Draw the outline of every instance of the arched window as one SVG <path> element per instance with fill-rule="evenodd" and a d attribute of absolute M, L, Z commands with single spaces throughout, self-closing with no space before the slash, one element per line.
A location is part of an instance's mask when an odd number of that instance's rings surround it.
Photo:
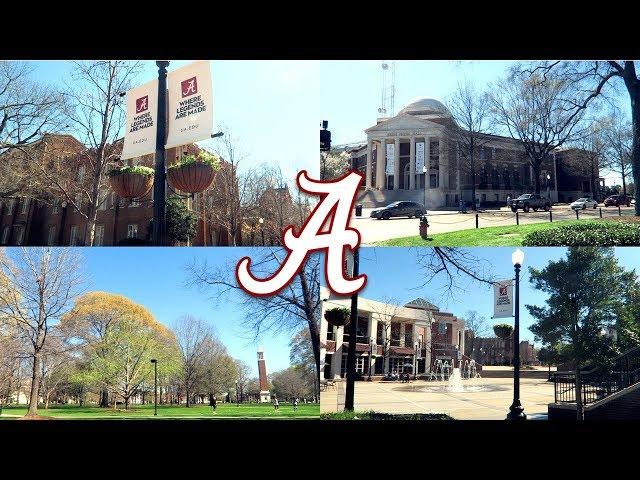
<path fill-rule="evenodd" d="M 496 168 L 493 168 L 491 177 L 491 181 L 495 189 L 496 188 L 497 188 L 499 184 L 499 176 L 498 172 Z"/>

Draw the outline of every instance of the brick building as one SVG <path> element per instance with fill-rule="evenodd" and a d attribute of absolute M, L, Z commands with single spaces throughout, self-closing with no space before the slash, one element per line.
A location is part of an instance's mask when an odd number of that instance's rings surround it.
<path fill-rule="evenodd" d="M 366 178 L 357 202 L 369 207 L 384 205 L 394 201 L 414 201 L 426 204 L 427 208 L 457 206 L 460 199 L 472 202 L 472 184 L 476 186 L 476 197 L 484 206 L 503 204 L 508 196 L 516 197 L 523 193 L 532 193 L 534 182 L 533 173 L 521 142 L 508 137 L 484 134 L 483 146 L 476 151 L 475 176 L 470 170 L 464 159 L 464 149 L 458 145 L 455 132 L 459 129 L 448 109 L 439 100 L 422 98 L 412 102 L 393 117 L 378 118 L 376 124 L 366 129 L 366 142 L 347 149 L 351 156 L 352 168 L 360 171 Z M 577 150 L 565 150 L 552 154 L 542 165 L 540 171 L 541 193 L 555 202 L 570 202 L 582 196 L 597 196 L 601 180 L 596 164 L 590 172 L 576 166 L 574 159 Z"/>
<path fill-rule="evenodd" d="M 0 198 L 0 245 L 30 245 L 34 246 L 55 245 L 83 245 L 88 221 L 76 207 L 72 206 L 54 185 L 46 188 L 46 195 L 35 195 L 31 198 L 23 197 Z M 133 201 L 119 197 L 109 188 L 106 180 L 100 191 L 101 202 L 98 209 L 94 245 L 99 246 L 115 245 L 128 240 L 148 241 L 151 237 L 151 222 L 153 215 L 153 189 L 146 197 Z M 88 182 L 88 165 L 85 146 L 71 135 L 47 135 L 32 147 L 31 155 L 38 155 L 43 164 L 62 164 L 68 171 L 70 182 Z M 214 208 L 220 208 L 220 195 L 214 196 L 211 192 L 223 189 L 219 174 L 211 187 L 205 191 L 185 200 L 198 216 L 197 235 L 190 243 L 194 245 L 230 245 L 230 238 L 226 229 L 214 223 L 207 212 Z M 183 154 L 196 153 L 200 150 L 196 144 L 166 150 L 168 164 L 175 162 Z M 130 165 L 141 165 L 153 167 L 154 154 L 125 161 Z M 74 201 L 80 209 L 87 208 L 82 196 L 79 192 Z M 121 141 L 113 145 L 117 155 L 123 146 Z M 221 169 L 230 169 L 229 164 L 222 159 Z M 167 195 L 171 195 L 172 191 L 167 183 Z"/>
<path fill-rule="evenodd" d="M 466 342 L 466 347 L 465 354 L 479 363 L 483 365 L 511 365 L 513 357 L 513 338 L 505 340 L 497 337 L 474 337 L 473 332 L 468 330 L 465 332 Z M 534 365 L 539 364 L 537 356 L 538 350 L 531 341 L 523 340 L 519 346 L 521 365 Z"/>
<path fill-rule="evenodd" d="M 450 313 L 440 311 L 438 307 L 420 297 L 402 306 L 394 306 L 361 297 L 358 302 L 358 316 L 356 346 L 356 372 L 361 375 L 381 376 L 402 371 L 403 367 L 408 364 L 415 366 L 417 376 L 432 372 L 437 361 L 445 362 L 454 367 L 458 367 L 461 363 L 471 359 L 463 354 L 465 347 L 464 320 Z M 349 325 L 340 326 L 330 324 L 324 315 L 327 310 L 338 307 L 350 308 L 350 298 L 335 296 L 322 286 L 321 290 L 322 306 L 320 332 L 320 362 L 324 367 L 323 378 L 331 379 L 345 376 L 349 335 Z"/>

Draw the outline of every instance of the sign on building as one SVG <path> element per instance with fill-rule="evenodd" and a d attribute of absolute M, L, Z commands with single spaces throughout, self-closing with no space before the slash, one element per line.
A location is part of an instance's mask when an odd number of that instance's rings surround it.
<path fill-rule="evenodd" d="M 425 163 L 425 146 L 424 142 L 417 142 L 416 145 L 415 159 L 416 163 L 415 168 L 415 172 L 419 174 L 423 172 L 423 170 Z"/>
<path fill-rule="evenodd" d="M 176 146 L 188 144 L 210 138 L 213 132 L 213 103 L 212 82 L 209 61 L 197 61 L 168 73 L 168 132 L 166 148 L 171 148 Z"/>
<path fill-rule="evenodd" d="M 513 317 L 513 289 L 512 280 L 507 280 L 494 283 L 494 318 L 498 318 Z"/>
<path fill-rule="evenodd" d="M 395 167 L 395 144 L 390 143 L 386 145 L 386 175 L 393 175 Z"/>
<path fill-rule="evenodd" d="M 158 80 L 156 79 L 145 84 L 135 88 L 130 89 L 126 94 L 126 128 L 121 159 L 126 159 L 154 153 L 156 148 L 157 116 L 157 104 Z"/>

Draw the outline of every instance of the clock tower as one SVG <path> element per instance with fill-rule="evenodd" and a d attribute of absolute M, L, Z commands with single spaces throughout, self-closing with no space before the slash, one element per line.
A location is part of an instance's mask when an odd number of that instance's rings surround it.
<path fill-rule="evenodd" d="M 266 362 L 265 364 L 264 353 L 263 348 L 260 346 L 257 352 L 258 364 L 259 381 L 260 393 L 260 403 L 267 403 L 271 401 L 267 377 Z"/>

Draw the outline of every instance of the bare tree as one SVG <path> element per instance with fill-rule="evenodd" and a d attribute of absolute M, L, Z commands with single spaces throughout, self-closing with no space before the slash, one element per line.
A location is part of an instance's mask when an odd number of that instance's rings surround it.
<path fill-rule="evenodd" d="M 459 154 L 457 168 L 460 175 L 467 174 L 471 177 L 473 210 L 475 209 L 476 185 L 478 172 L 477 165 L 477 156 L 484 145 L 491 141 L 492 125 L 490 116 L 491 112 L 490 96 L 485 92 L 479 91 L 471 81 L 467 80 L 458 84 L 456 89 L 446 101 L 446 105 L 452 115 L 456 125 L 451 126 L 452 138 L 456 143 Z M 460 177 L 459 184 L 464 182 Z"/>
<path fill-rule="evenodd" d="M 567 77 L 552 70 L 539 71 L 538 67 L 542 64 L 524 65 L 517 65 L 511 69 L 507 77 L 500 80 L 492 87 L 491 101 L 494 120 L 500 126 L 513 138 L 520 141 L 524 149 L 533 172 L 533 183 L 536 193 L 540 193 L 541 185 L 541 167 L 544 161 L 550 162 L 554 151 L 562 146 L 576 141 L 589 133 L 590 122 L 586 122 L 586 108 L 591 99 L 576 90 L 572 81 Z"/>
<path fill-rule="evenodd" d="M 58 130 L 63 124 L 62 113 L 63 97 L 50 87 L 41 85 L 32 80 L 33 68 L 26 62 L 0 61 L 0 198 L 31 191 L 34 180 L 23 166 L 31 159 L 29 147 L 40 140 L 45 133 Z"/>
<path fill-rule="evenodd" d="M 25 353 L 31 362 L 31 381 L 28 416 L 37 416 L 38 396 L 41 379 L 41 365 L 43 350 L 46 346 L 49 333 L 65 312 L 70 308 L 73 301 L 80 292 L 84 281 L 81 256 L 72 249 L 28 249 L 13 249 L 11 257 L 4 256 L 0 257 L 0 276 L 6 277 L 10 288 L 0 289 L 0 314 L 16 325 L 19 337 L 26 347 Z"/>
<path fill-rule="evenodd" d="M 102 60 L 86 62 L 74 62 L 75 68 L 64 93 L 67 104 L 65 115 L 70 126 L 87 148 L 79 160 L 80 166 L 71 170 L 67 162 L 43 163 L 37 165 L 40 174 L 46 182 L 64 198 L 66 202 L 84 217 L 87 222 L 84 244 L 91 247 L 94 241 L 97 212 L 101 204 L 106 201 L 107 177 L 108 170 L 114 167 L 120 155 L 120 145 L 118 141 L 122 135 L 126 117 L 121 94 L 129 90 L 141 67 L 141 63 L 116 60 Z"/>
<path fill-rule="evenodd" d="M 185 315 L 176 321 L 173 330 L 176 336 L 180 357 L 180 375 L 181 385 L 185 392 L 186 396 L 186 406 L 190 408 L 191 402 L 191 397 L 202 382 L 206 372 L 207 351 L 210 346 L 213 339 L 213 332 L 211 326 L 206 323 L 203 319 L 189 315 Z"/>
<path fill-rule="evenodd" d="M 604 150 L 603 161 L 603 167 L 608 170 L 620 176 L 622 183 L 622 193 L 627 195 L 627 179 L 632 172 L 632 158 L 633 138 L 632 127 L 629 121 L 625 118 L 618 115 L 612 115 L 603 126 L 602 133 Z"/>
<path fill-rule="evenodd" d="M 468 310 L 465 314 L 464 319 L 465 325 L 465 329 L 471 333 L 469 340 L 464 342 L 467 352 L 463 352 L 470 357 L 473 357 L 475 348 L 475 339 L 481 337 L 486 336 L 490 331 L 487 319 L 474 310 Z"/>
<path fill-rule="evenodd" d="M 383 355 L 385 366 L 390 355 L 391 339 L 391 322 L 398 314 L 403 307 L 403 305 L 396 299 L 389 296 L 385 296 L 377 303 L 372 305 L 372 311 L 376 314 L 378 321 L 378 325 L 381 325 L 382 333 L 382 340 Z"/>
<path fill-rule="evenodd" d="M 209 265 L 206 260 L 201 262 L 195 261 L 188 265 L 186 285 L 212 291 L 212 299 L 216 302 L 232 300 L 245 312 L 244 327 L 252 338 L 258 340 L 265 332 L 299 331 L 303 326 L 308 329 L 312 343 L 318 378 L 320 374 L 320 342 L 319 337 L 320 283 L 320 260 L 318 255 L 311 255 L 289 285 L 277 294 L 269 297 L 255 297 L 248 294 L 241 289 L 235 278 L 235 261 L 231 260 L 225 264 Z M 252 272 L 259 277 L 266 277 L 273 274 L 284 260 L 286 252 L 281 249 L 267 248 L 256 252 L 252 262 Z"/>

